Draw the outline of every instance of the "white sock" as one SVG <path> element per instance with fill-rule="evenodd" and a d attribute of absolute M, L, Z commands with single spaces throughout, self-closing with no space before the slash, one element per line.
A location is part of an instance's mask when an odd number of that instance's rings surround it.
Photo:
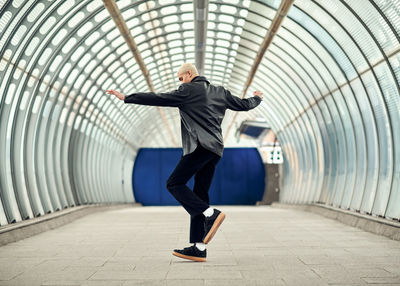
<path fill-rule="evenodd" d="M 200 251 L 204 251 L 206 249 L 206 245 L 203 243 L 195 243 L 195 245 Z"/>
<path fill-rule="evenodd" d="M 203 214 L 207 217 L 209 217 L 213 215 L 214 211 L 214 209 L 210 207 L 204 211 Z"/>

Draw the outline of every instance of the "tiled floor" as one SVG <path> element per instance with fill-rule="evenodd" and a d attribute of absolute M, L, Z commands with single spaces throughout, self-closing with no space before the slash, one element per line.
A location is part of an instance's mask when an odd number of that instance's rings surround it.
<path fill-rule="evenodd" d="M 189 227 L 189 217 L 181 207 L 142 207 L 119 209 L 89 215 L 64 226 L 21 241 L 0 247 L 0 285 L 175 285 L 225 285 L 229 286 L 248 285 L 400 285 L 400 242 L 366 232 L 314 214 L 297 210 L 273 208 L 265 206 L 253 207 L 220 207 L 228 216 L 207 248 L 208 253 L 207 262 L 203 263 L 186 261 L 171 255 L 172 249 L 188 247 Z"/>

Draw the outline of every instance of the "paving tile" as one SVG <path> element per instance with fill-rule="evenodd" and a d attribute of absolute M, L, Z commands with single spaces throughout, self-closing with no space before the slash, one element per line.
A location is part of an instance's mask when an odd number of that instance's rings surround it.
<path fill-rule="evenodd" d="M 85 281 L 86 280 L 81 281 L 77 280 L 75 281 L 71 280 L 67 281 L 61 280 L 49 280 L 51 281 L 46 281 L 41 284 L 43 286 L 78 286 L 82 285 Z"/>
<path fill-rule="evenodd" d="M 265 269 L 261 271 L 259 270 L 241 270 L 242 277 L 247 280 L 255 280 L 260 281 L 262 280 L 269 281 L 281 278 L 281 277 L 278 276 L 275 271 L 267 269 Z"/>
<path fill-rule="evenodd" d="M 104 265 L 98 270 L 111 271 L 132 271 L 134 270 L 136 266 L 134 265 L 125 264 L 113 263 L 109 263 Z"/>
<path fill-rule="evenodd" d="M 44 260 L 43 258 L 0 258 L 0 281 L 3 280 L 10 280 L 20 274 L 24 272 L 37 265 L 41 264 Z"/>
<path fill-rule="evenodd" d="M 327 256 L 328 255 L 300 255 L 302 256 L 298 256 L 298 259 L 302 261 L 303 263 L 308 265 L 311 264 L 315 264 L 319 265 L 324 264 L 338 264 L 338 262 L 335 258 Z"/>
<path fill-rule="evenodd" d="M 121 285 L 126 286 L 164 286 L 168 285 L 166 280 L 158 280 L 156 279 L 152 280 L 146 279 L 148 280 L 134 280 L 126 281 Z"/>
<path fill-rule="evenodd" d="M 376 283 L 385 284 L 391 284 L 400 285 L 400 276 L 396 276 L 398 277 L 371 277 L 361 278 L 369 284 L 378 284 Z"/>
<path fill-rule="evenodd" d="M 370 285 L 364 282 L 361 283 L 349 283 L 351 284 L 346 283 L 342 283 L 338 284 L 334 283 L 329 283 L 329 286 L 363 286 Z M 378 284 L 373 284 L 373 286 L 389 286 L 385 284 L 386 285 Z M 394 285 L 389 285 L 392 286 Z"/>
<path fill-rule="evenodd" d="M 119 271 L 111 270 L 100 270 L 94 273 L 88 280 L 98 280 L 102 281 L 107 280 L 131 280 L 142 279 L 161 280 L 165 279 L 168 272 L 168 270 L 139 270 L 134 269 L 134 270 Z"/>
<path fill-rule="evenodd" d="M 320 278 L 301 278 L 293 277 L 290 277 L 286 278 L 281 279 L 284 281 L 285 285 L 298 286 L 304 285 L 305 286 L 329 286 L 328 282 L 327 282 Z"/>
<path fill-rule="evenodd" d="M 223 286 L 244 286 L 246 285 L 246 281 L 244 280 L 237 280 L 239 279 L 233 280 L 228 280 L 230 279 L 224 280 L 219 280 L 205 279 L 205 286 L 216 286 L 214 285 Z"/>
<path fill-rule="evenodd" d="M 169 286 L 201 286 L 206 285 L 204 280 L 202 279 L 191 279 L 185 280 L 179 279 L 173 280 L 175 279 L 171 279 L 166 281 L 166 285 Z M 220 285 L 221 281 L 222 280 L 215 281 L 216 283 L 212 285 Z"/>
<path fill-rule="evenodd" d="M 139 263 L 139 261 L 143 258 L 141 257 L 109 257 L 111 258 L 106 258 L 106 260 L 105 264 L 111 263 L 110 264 L 114 263 L 123 264 L 131 264 L 135 265 L 135 264 Z"/>
<path fill-rule="evenodd" d="M 266 262 L 272 264 L 273 269 L 304 269 L 308 266 L 297 257 L 293 256 L 265 256 Z"/>
<path fill-rule="evenodd" d="M 286 285 L 294 285 L 292 286 L 299 285 L 322 285 L 326 286 L 329 284 L 316 273 L 308 268 L 300 269 L 296 268 L 298 269 L 278 269 L 276 270 L 276 274 L 277 276 L 282 278 Z"/>
<path fill-rule="evenodd" d="M 87 280 L 95 271 L 95 269 L 90 269 L 80 268 L 78 269 L 71 269 L 67 270 L 55 271 L 50 270 L 46 272 L 45 271 L 33 272 L 28 271 L 21 274 L 8 281 L 1 281 L 6 283 L 0 285 L 23 285 L 27 286 L 34 285 L 40 285 L 50 280 L 53 281 L 66 281 Z M 77 282 L 71 282 L 76 283 Z"/>
<path fill-rule="evenodd" d="M 294 254 L 289 250 L 291 249 L 283 248 L 284 247 L 269 248 L 257 247 L 257 252 L 265 256 L 294 256 Z"/>
<path fill-rule="evenodd" d="M 91 281 L 86 280 L 82 281 L 79 281 L 81 286 L 120 286 L 124 285 L 124 281 L 120 281 L 118 280 L 114 281 L 110 280 L 104 281 Z"/>
<path fill-rule="evenodd" d="M 382 267 L 384 269 L 390 273 L 393 274 L 400 276 L 400 264 L 395 264 L 391 265 L 386 265 Z"/>
<path fill-rule="evenodd" d="M 236 260 L 238 265 L 257 265 L 268 264 L 268 261 L 264 256 L 260 255 L 251 255 L 243 254 L 241 255 L 235 255 L 235 260 Z M 269 264 L 272 265 L 272 263 Z"/>
<path fill-rule="evenodd" d="M 191 270 L 185 271 L 173 269 L 168 272 L 167 279 L 209 279 L 215 280 L 238 279 L 243 278 L 239 270 L 222 269 L 214 267 L 212 268 L 193 269 Z"/>
<path fill-rule="evenodd" d="M 369 267 L 364 267 L 358 266 L 360 267 L 346 267 L 346 270 L 352 273 L 353 274 L 358 276 L 362 278 L 375 278 L 382 277 L 380 278 L 391 277 L 395 277 L 399 275 L 390 272 L 382 268 L 374 267 L 373 268 Z"/>
<path fill-rule="evenodd" d="M 346 284 L 362 284 L 364 281 L 356 274 L 346 270 L 346 268 L 340 265 L 315 265 L 311 266 L 311 268 L 317 275 L 330 284 L 341 284 L 339 283 Z"/>
<path fill-rule="evenodd" d="M 248 280 L 245 281 L 246 284 L 244 285 L 249 286 L 257 286 L 274 285 L 278 285 L 276 286 L 282 285 L 286 285 L 286 284 L 282 279 L 278 278 L 271 278 L 273 279 L 263 280 L 256 280 L 252 279 Z"/>

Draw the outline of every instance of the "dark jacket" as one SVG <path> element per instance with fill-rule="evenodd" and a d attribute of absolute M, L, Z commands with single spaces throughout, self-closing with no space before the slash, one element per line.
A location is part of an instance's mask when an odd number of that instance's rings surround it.
<path fill-rule="evenodd" d="M 222 157 L 224 147 L 221 126 L 222 121 L 224 117 L 226 109 L 238 111 L 246 111 L 254 108 L 260 104 L 261 98 L 256 96 L 246 99 L 241 99 L 235 96 L 232 96 L 230 92 L 221 86 L 213 86 L 204 76 L 197 76 L 191 82 L 180 85 L 178 89 L 167 93 L 155 93 L 151 92 L 145 93 L 134 93 L 127 96 L 123 102 L 145 105 L 178 107 L 180 112 L 181 120 L 181 130 L 183 150 L 183 155 L 189 154 L 195 150 L 197 146 L 197 139 L 203 147 L 217 154 Z"/>

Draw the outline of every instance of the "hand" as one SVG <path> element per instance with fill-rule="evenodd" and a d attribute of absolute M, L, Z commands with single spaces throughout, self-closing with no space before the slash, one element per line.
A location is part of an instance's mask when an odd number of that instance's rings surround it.
<path fill-rule="evenodd" d="M 123 100 L 125 99 L 125 95 L 115 90 L 109 89 L 111 90 L 107 90 L 105 91 L 109 94 L 112 94 L 116 96 L 118 99 Z"/>
<path fill-rule="evenodd" d="M 253 95 L 256 96 L 261 97 L 259 98 L 263 99 L 262 94 L 262 92 L 258 90 L 254 91 Z"/>

